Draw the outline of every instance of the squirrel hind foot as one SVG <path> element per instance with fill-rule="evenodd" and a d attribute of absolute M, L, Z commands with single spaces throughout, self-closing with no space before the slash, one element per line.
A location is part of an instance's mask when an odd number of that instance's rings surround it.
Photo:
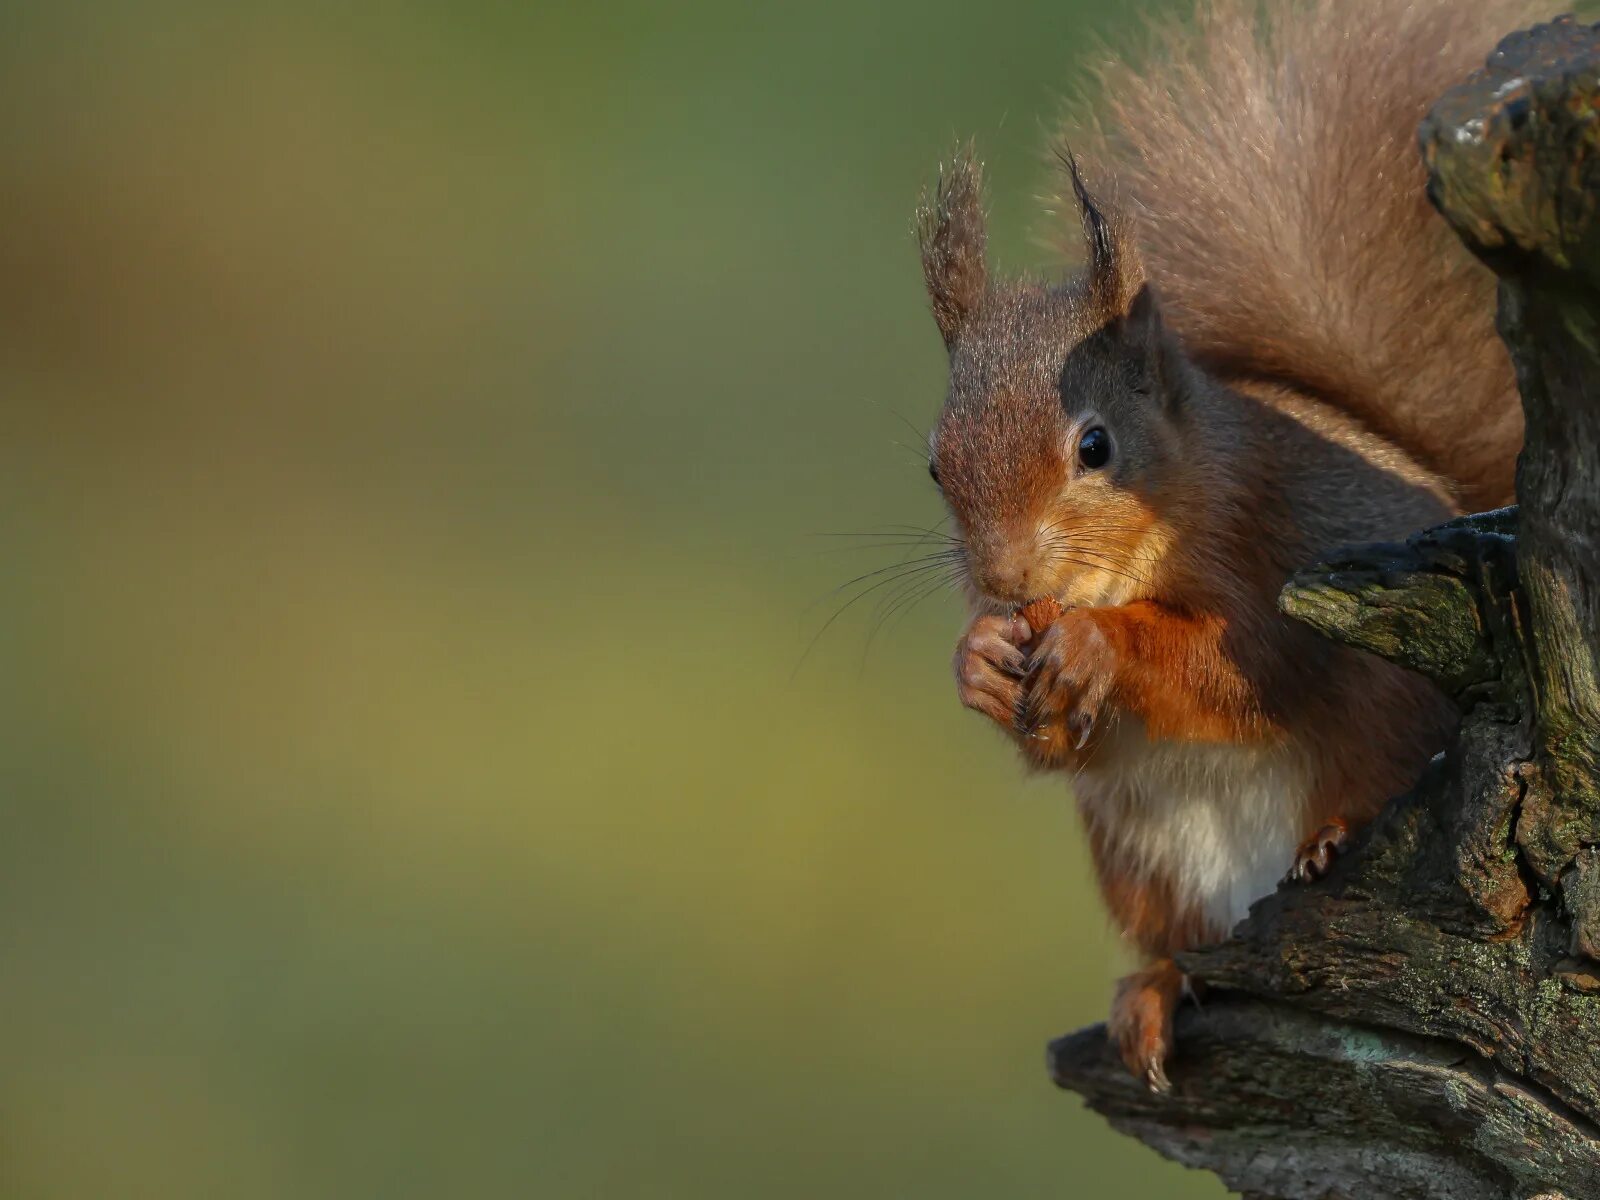
<path fill-rule="evenodd" d="M 1173 1049 L 1173 1019 L 1182 996 L 1188 988 L 1187 978 L 1171 958 L 1157 961 L 1119 981 L 1108 1020 L 1108 1034 L 1131 1073 L 1153 1093 L 1166 1095 L 1172 1088 L 1164 1066 Z"/>

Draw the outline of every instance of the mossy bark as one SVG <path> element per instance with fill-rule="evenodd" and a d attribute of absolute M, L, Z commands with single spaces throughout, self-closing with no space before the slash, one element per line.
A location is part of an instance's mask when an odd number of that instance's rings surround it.
<path fill-rule="evenodd" d="M 1361 547 L 1299 574 L 1284 591 L 1282 609 L 1326 634 L 1429 675 L 1457 699 L 1464 716 L 1456 743 L 1356 841 L 1325 882 L 1265 898 L 1226 943 L 1181 956 L 1182 966 L 1211 985 L 1205 1007 L 1180 1014 L 1170 1096 L 1150 1095 L 1125 1072 L 1097 1026 L 1051 1045 L 1052 1075 L 1120 1128 L 1181 1162 L 1212 1170 L 1244 1195 L 1285 1200 L 1600 1197 L 1600 29 L 1562 20 L 1507 38 L 1481 71 L 1441 100 L 1420 131 L 1431 198 L 1467 244 L 1500 275 L 1499 326 L 1516 366 L 1528 425 L 1515 508 L 1456 521 L 1396 546 Z"/>

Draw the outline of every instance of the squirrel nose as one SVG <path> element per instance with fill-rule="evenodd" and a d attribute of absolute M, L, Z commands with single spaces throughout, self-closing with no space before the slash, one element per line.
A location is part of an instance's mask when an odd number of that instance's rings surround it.
<path fill-rule="evenodd" d="M 1011 546 L 995 548 L 983 557 L 975 573 L 975 581 L 980 589 L 992 598 L 1005 603 L 1021 604 L 1035 598 L 1038 576 L 1028 555 Z"/>

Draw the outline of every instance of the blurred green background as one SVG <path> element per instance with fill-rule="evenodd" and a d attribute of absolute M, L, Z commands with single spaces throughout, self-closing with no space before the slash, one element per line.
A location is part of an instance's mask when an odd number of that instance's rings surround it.
<path fill-rule="evenodd" d="M 831 589 L 899 554 L 818 535 L 937 521 L 940 507 L 911 443 L 937 412 L 944 372 L 908 229 L 917 192 L 958 136 L 975 135 L 991 167 L 995 253 L 1008 267 L 1034 266 L 1042 133 L 1086 52 L 1132 18 L 1080 2 L 736 4 L 6 5 L 0 54 L 0 306 L 4 703 L 0 732 L 0 1194 L 22 1197 L 1207 1197 L 1223 1190 L 1118 1137 L 1046 1081 L 1044 1041 L 1102 1016 L 1123 957 L 1097 905 L 1069 796 L 1058 782 L 1026 780 L 1007 746 L 955 703 L 947 667 L 960 605 L 943 592 L 873 641 L 870 597 L 805 646 L 845 596 Z"/>

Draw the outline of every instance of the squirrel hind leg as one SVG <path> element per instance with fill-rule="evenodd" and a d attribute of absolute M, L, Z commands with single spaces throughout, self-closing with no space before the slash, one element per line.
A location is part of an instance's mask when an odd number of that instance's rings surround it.
<path fill-rule="evenodd" d="M 1333 817 L 1299 846 L 1284 882 L 1309 884 L 1325 876 L 1331 868 L 1333 862 L 1348 842 L 1351 834 L 1350 826 L 1340 817 Z"/>
<path fill-rule="evenodd" d="M 1183 994 L 1191 991 L 1187 977 L 1172 958 L 1162 958 L 1125 977 L 1118 983 L 1108 1022 L 1108 1035 L 1113 1040 L 1129 1070 L 1153 1092 L 1163 1094 L 1171 1090 L 1165 1067 L 1173 1048 L 1173 1020 Z"/>

